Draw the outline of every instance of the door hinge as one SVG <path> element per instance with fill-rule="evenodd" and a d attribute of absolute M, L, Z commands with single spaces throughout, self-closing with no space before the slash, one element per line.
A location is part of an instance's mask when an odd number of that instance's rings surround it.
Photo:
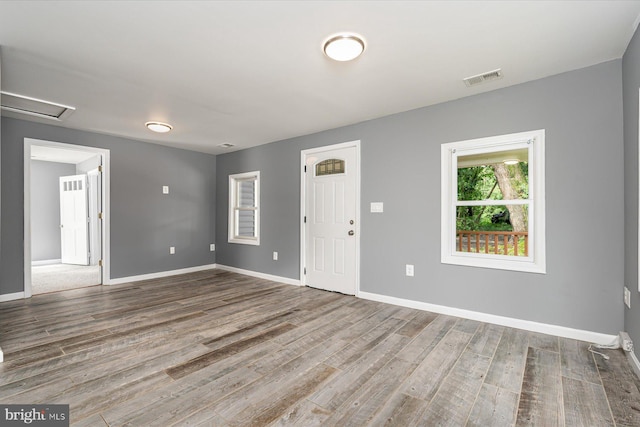
<path fill-rule="evenodd" d="M 101 268 L 103 265 L 103 261 L 102 259 L 98 261 L 98 264 Z"/>
<path fill-rule="evenodd" d="M 102 173 L 103 171 L 103 169 L 101 165 L 99 165 L 98 168 L 98 172 Z"/>
<path fill-rule="evenodd" d="M 304 217 L 304 223 L 308 222 L 307 221 L 307 217 L 305 215 Z"/>
<path fill-rule="evenodd" d="M 102 220 L 103 218 L 103 214 L 104 213 L 100 212 L 98 214 L 98 219 Z"/>
<path fill-rule="evenodd" d="M 304 273 L 302 274 L 306 275 L 307 274 L 306 269 L 306 267 L 304 267 Z"/>
<path fill-rule="evenodd" d="M 307 171 L 307 167 L 305 164 L 304 169 L 305 174 Z"/>

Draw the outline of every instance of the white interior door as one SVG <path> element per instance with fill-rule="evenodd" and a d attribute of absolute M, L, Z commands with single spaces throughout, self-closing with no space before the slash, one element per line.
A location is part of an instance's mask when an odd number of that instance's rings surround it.
<path fill-rule="evenodd" d="M 87 179 L 87 175 L 75 175 L 73 176 L 60 177 L 61 249 L 61 257 L 62 263 L 67 264 L 89 265 L 88 232 L 88 210 Z"/>
<path fill-rule="evenodd" d="M 305 185 L 305 243 L 304 282 L 307 286 L 354 295 L 357 287 L 357 199 L 359 168 L 357 162 L 357 146 L 344 147 L 325 151 L 305 154 L 306 171 L 304 175 Z"/>

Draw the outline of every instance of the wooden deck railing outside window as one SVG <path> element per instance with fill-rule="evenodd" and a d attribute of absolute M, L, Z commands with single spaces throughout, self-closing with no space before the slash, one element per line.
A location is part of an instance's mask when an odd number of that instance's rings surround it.
<path fill-rule="evenodd" d="M 511 255 L 516 256 L 528 256 L 528 232 L 498 231 L 479 231 L 457 230 L 456 234 L 456 246 L 459 252 L 473 252 L 478 253 Z M 523 245 L 520 244 L 524 241 Z"/>

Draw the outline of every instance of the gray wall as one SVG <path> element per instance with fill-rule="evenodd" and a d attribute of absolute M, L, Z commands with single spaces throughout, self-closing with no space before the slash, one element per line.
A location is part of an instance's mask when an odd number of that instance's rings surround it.
<path fill-rule="evenodd" d="M 587 68 L 491 92 L 341 128 L 218 156 L 217 161 L 218 199 L 216 221 L 218 263 L 295 279 L 299 278 L 300 150 L 354 140 L 362 140 L 361 290 L 395 297 L 615 335 L 623 326 L 623 312 L 620 292 L 623 281 L 623 153 L 621 60 L 616 60 Z M 440 264 L 440 144 L 448 142 L 524 131 L 546 128 L 546 201 L 547 275 L 448 265 Z M 228 174 L 261 170 L 261 245 L 257 247 L 227 243 Z M 370 214 L 367 208 L 372 200 L 385 202 L 384 214 Z M 424 198 L 406 197 L 405 185 L 420 187 Z M 415 264 L 415 277 L 404 276 L 404 264 Z M 271 252 L 279 251 L 279 261 L 272 261 Z"/>
<path fill-rule="evenodd" d="M 640 87 L 640 31 L 636 31 L 623 58 L 622 76 L 623 80 L 624 116 L 624 155 L 625 189 L 624 207 L 625 221 L 625 284 L 631 292 L 631 309 L 625 309 L 625 328 L 634 342 L 640 344 L 640 294 L 638 290 L 638 178 L 639 171 L 638 166 L 638 120 L 639 116 L 638 105 L 638 91 Z M 640 357 L 640 350 L 636 344 L 635 354 Z"/>
<path fill-rule="evenodd" d="M 209 244 L 214 242 L 215 202 L 215 178 L 216 160 L 215 156 L 105 135 L 2 117 L 2 224 L 3 234 L 1 243 L 3 256 L 0 266 L 0 294 L 21 292 L 23 287 L 23 141 L 25 137 L 110 149 L 111 160 L 111 279 L 210 264 L 215 263 L 215 253 L 209 251 Z M 170 195 L 162 195 L 162 185 L 170 185 Z M 176 246 L 176 255 L 169 255 L 169 246 Z"/>
<path fill-rule="evenodd" d="M 76 165 L 71 164 L 31 160 L 31 241 L 32 261 L 61 259 L 60 209 L 59 177 L 76 175 Z"/>

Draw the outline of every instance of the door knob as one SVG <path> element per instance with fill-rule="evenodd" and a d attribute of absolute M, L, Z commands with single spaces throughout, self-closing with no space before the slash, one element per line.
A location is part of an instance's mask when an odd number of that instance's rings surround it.
<path fill-rule="evenodd" d="M 354 231 L 355 230 L 349 230 L 348 234 L 349 236 L 353 236 L 355 234 Z"/>

